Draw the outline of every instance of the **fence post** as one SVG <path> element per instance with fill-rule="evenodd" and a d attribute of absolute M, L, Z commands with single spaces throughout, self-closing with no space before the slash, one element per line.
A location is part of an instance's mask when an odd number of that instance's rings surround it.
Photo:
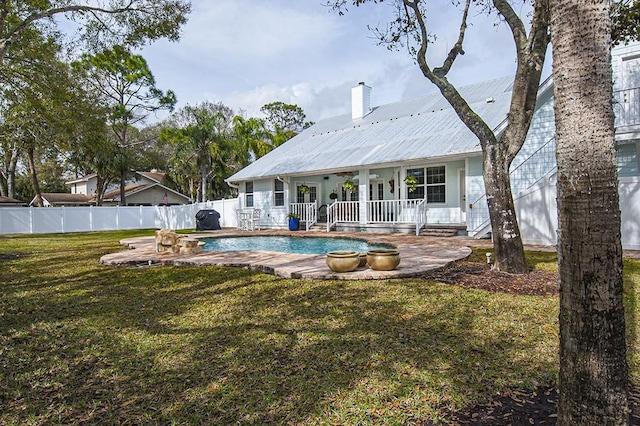
<path fill-rule="evenodd" d="M 63 206 L 61 206 L 61 219 L 62 233 L 65 233 L 65 207 Z"/>
<path fill-rule="evenodd" d="M 94 230 L 93 221 L 93 206 L 90 205 L 89 208 L 89 223 L 90 231 L 92 231 Z"/>
<path fill-rule="evenodd" d="M 34 233 L 33 226 L 33 206 L 30 206 L 29 209 L 29 233 L 32 234 Z"/>
<path fill-rule="evenodd" d="M 140 220 L 139 221 L 140 225 L 140 229 L 143 229 L 143 207 L 141 204 L 139 207 Z"/>
<path fill-rule="evenodd" d="M 120 205 L 116 205 L 116 230 L 120 230 L 120 224 L 119 226 L 120 218 L 120 211 L 119 209 Z"/>

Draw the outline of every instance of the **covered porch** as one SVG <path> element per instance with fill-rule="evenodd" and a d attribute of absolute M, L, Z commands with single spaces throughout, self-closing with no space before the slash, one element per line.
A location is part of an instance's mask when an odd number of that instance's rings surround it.
<path fill-rule="evenodd" d="M 418 236 L 423 228 L 446 228 L 462 234 L 466 233 L 466 181 L 465 160 L 438 165 L 414 165 L 352 171 L 342 171 L 329 174 L 310 176 L 293 176 L 289 178 L 289 195 L 288 212 L 299 216 L 302 230 L 350 231 L 389 232 L 414 233 Z"/>

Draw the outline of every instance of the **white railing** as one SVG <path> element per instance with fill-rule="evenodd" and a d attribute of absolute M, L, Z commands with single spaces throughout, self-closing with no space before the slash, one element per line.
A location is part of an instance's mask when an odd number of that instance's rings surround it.
<path fill-rule="evenodd" d="M 371 224 L 416 224 L 416 235 L 427 222 L 427 205 L 424 199 L 405 199 L 403 200 L 374 200 L 366 202 L 366 223 Z M 333 227 L 339 223 L 349 223 L 360 222 L 360 202 L 356 201 L 336 201 L 327 208 L 327 233 Z"/>
<path fill-rule="evenodd" d="M 353 222 L 360 222 L 359 207 L 359 201 L 336 201 L 327 208 L 327 232 L 338 223 Z"/>
<path fill-rule="evenodd" d="M 510 171 L 510 178 L 512 185 L 512 190 L 516 195 L 520 192 L 536 184 L 556 169 L 555 162 L 555 150 L 556 144 L 555 137 L 552 137 L 517 166 Z M 480 197 L 471 204 L 467 214 L 467 225 L 470 235 L 475 236 L 486 229 L 490 230 L 490 218 L 486 194 Z"/>
<path fill-rule="evenodd" d="M 615 124 L 616 128 L 622 128 L 640 125 L 640 88 L 629 88 L 631 89 L 618 90 L 614 92 L 614 100 Z"/>
<path fill-rule="evenodd" d="M 25 234 L 82 232 L 116 230 L 165 228 L 174 230 L 195 228 L 195 215 L 199 210 L 208 209 L 213 209 L 220 213 L 220 226 L 225 227 L 236 227 L 235 210 L 239 207 L 238 199 L 227 199 L 186 205 L 172 206 L 146 206 L 62 207 L 6 207 L 0 208 L 0 234 Z"/>
<path fill-rule="evenodd" d="M 290 213 L 296 214 L 300 217 L 300 221 L 305 223 L 306 230 L 308 231 L 311 227 L 317 223 L 318 217 L 318 207 L 317 201 L 312 203 L 290 203 Z"/>

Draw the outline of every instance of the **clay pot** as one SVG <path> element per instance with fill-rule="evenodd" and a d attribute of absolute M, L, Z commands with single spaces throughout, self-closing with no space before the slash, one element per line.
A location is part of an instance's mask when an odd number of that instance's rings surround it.
<path fill-rule="evenodd" d="M 354 251 L 335 251 L 327 253 L 326 263 L 331 270 L 335 272 L 348 272 L 355 271 L 358 267 L 360 263 L 359 253 Z"/>
<path fill-rule="evenodd" d="M 387 250 L 371 250 L 367 252 L 367 262 L 373 270 L 389 271 L 395 269 L 399 265 L 400 261 L 400 255 L 398 251 L 394 249 Z"/>
<path fill-rule="evenodd" d="M 367 253 L 365 252 L 360 252 L 359 255 L 359 266 L 357 267 L 362 267 L 366 266 L 367 262 Z"/>

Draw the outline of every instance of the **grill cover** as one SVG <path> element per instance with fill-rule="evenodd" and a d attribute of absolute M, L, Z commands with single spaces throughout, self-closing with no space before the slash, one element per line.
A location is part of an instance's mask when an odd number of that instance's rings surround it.
<path fill-rule="evenodd" d="M 196 213 L 196 231 L 215 230 L 221 230 L 220 221 L 220 214 L 215 210 L 201 210 Z"/>

